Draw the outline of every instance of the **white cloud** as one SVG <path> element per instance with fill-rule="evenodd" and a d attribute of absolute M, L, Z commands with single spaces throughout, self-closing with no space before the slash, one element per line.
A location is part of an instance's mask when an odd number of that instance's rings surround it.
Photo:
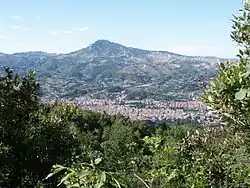
<path fill-rule="evenodd" d="M 56 30 L 51 32 L 53 34 L 59 34 L 61 32 Z"/>
<path fill-rule="evenodd" d="M 17 25 L 12 25 L 11 28 L 14 29 L 21 29 L 21 27 Z"/>
<path fill-rule="evenodd" d="M 84 27 L 79 29 L 82 33 L 83 32 L 88 30 L 88 27 Z"/>
<path fill-rule="evenodd" d="M 20 16 L 14 15 L 10 17 L 13 19 L 20 20 L 24 20 L 24 18 Z"/>
<path fill-rule="evenodd" d="M 3 40 L 5 37 L 2 35 L 0 35 L 0 40 Z"/>
<path fill-rule="evenodd" d="M 26 31 L 30 29 L 26 27 L 22 27 L 17 25 L 12 25 L 11 28 L 13 29 Z"/>
<path fill-rule="evenodd" d="M 87 28 L 89 27 L 85 27 L 78 29 L 80 28 L 72 28 L 74 27 L 71 28 L 67 30 L 62 31 L 56 30 L 52 31 L 48 33 L 45 34 L 48 35 L 55 35 L 60 33 L 67 34 L 73 34 L 73 31 L 78 30 L 82 32 L 83 32 L 89 29 Z"/>
<path fill-rule="evenodd" d="M 46 33 L 46 35 L 56 35 L 60 33 L 61 32 L 57 30 L 53 30 L 53 31 Z"/>
<path fill-rule="evenodd" d="M 36 17 L 34 18 L 38 20 L 42 18 L 38 16 L 36 16 Z"/>
<path fill-rule="evenodd" d="M 72 31 L 68 30 L 67 30 L 62 33 L 66 34 L 72 34 Z"/>
<path fill-rule="evenodd" d="M 74 33 L 70 30 L 61 31 L 57 30 L 54 30 L 48 33 L 45 34 L 48 35 L 56 35 L 60 33 L 66 34 L 70 34 Z"/>

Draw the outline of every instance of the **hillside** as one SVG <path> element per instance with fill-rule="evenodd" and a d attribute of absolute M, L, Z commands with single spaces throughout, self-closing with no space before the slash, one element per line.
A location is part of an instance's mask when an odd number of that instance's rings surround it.
<path fill-rule="evenodd" d="M 198 82 L 205 82 L 216 74 L 218 69 L 218 63 L 227 60 L 214 57 L 194 57 L 181 55 L 163 51 L 150 51 L 128 47 L 105 40 L 99 40 L 83 49 L 66 54 L 53 54 L 42 52 L 29 52 L 10 54 L 0 54 L 0 65 L 9 65 L 20 73 L 24 73 L 29 69 L 35 69 L 43 90 L 43 96 L 47 98 L 55 97 L 64 98 L 71 98 L 85 95 L 96 98 L 122 98 L 126 99 L 147 98 L 170 100 L 186 100 L 196 95 L 199 89 Z"/>

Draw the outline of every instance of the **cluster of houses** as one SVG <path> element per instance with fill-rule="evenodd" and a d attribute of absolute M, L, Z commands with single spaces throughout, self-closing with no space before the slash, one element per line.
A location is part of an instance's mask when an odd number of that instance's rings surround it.
<path fill-rule="evenodd" d="M 67 99 L 50 100 L 46 99 L 42 102 L 49 103 L 62 103 L 73 104 L 82 108 L 88 110 L 99 112 L 105 112 L 112 115 L 117 114 L 121 114 L 136 120 L 148 120 L 152 121 L 163 120 L 172 120 L 172 121 L 180 119 L 185 119 L 194 120 L 200 123 L 204 122 L 208 120 L 211 123 L 216 123 L 219 118 L 212 114 L 208 113 L 207 109 L 199 102 L 195 101 L 179 102 L 170 101 L 172 102 L 155 101 L 150 99 L 144 100 L 127 100 L 121 101 L 105 99 L 93 99 L 85 97 L 79 97 L 81 98 Z"/>

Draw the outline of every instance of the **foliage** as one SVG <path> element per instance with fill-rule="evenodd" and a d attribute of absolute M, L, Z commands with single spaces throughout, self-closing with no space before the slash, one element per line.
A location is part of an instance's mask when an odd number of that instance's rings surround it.
<path fill-rule="evenodd" d="M 0 142 L 2 146 L 8 148 L 7 153 L 2 153 L 1 161 L 6 167 L 8 178 L 6 176 L 6 181 L 2 183 L 3 185 L 7 184 L 13 187 L 17 187 L 17 185 L 21 184 L 27 174 L 30 173 L 28 169 L 31 164 L 29 162 L 31 157 L 28 152 L 29 148 L 30 135 L 31 125 L 35 123 L 36 119 L 37 119 L 36 112 L 39 108 L 39 85 L 36 81 L 34 72 L 29 72 L 26 76 L 22 77 L 18 75 L 14 75 L 12 70 L 6 66 L 5 70 L 7 74 L 1 77 L 0 78 Z"/>
<path fill-rule="evenodd" d="M 181 160 L 180 160 L 182 167 L 179 171 L 179 175 L 186 177 L 184 180 L 184 185 L 192 187 L 248 187 L 250 182 L 247 178 L 249 173 L 250 167 L 248 163 L 243 159 L 247 159 L 247 155 L 244 140 L 244 135 L 238 133 L 233 135 L 229 132 L 223 128 L 206 128 L 205 130 L 199 131 L 191 135 L 187 135 L 182 144 L 179 152 L 179 156 L 181 156 Z"/>
<path fill-rule="evenodd" d="M 67 188 L 76 187 L 92 187 L 96 188 L 105 187 L 110 187 L 108 188 L 116 187 L 121 188 L 121 181 L 125 181 L 122 178 L 118 177 L 116 173 L 107 172 L 98 168 L 97 166 L 102 160 L 101 158 L 97 158 L 89 164 L 87 163 L 80 163 L 76 164 L 71 168 L 67 168 L 60 165 L 57 165 L 53 166 L 53 172 L 49 174 L 46 178 L 49 178 L 62 171 L 66 171 L 65 175 L 61 180 L 57 186 L 61 185 L 63 183 L 65 184 Z"/>
<path fill-rule="evenodd" d="M 194 125 L 187 125 L 169 126 L 165 123 L 153 127 L 143 121 L 133 121 L 120 115 L 111 116 L 105 113 L 96 113 L 78 108 L 72 105 L 64 104 L 41 104 L 40 99 L 40 88 L 33 71 L 23 76 L 15 75 L 10 68 L 5 67 L 5 75 L 0 76 L 0 187 L 35 187 L 40 188 L 49 187 L 124 187 L 153 188 L 178 187 L 182 188 L 191 187 L 199 188 L 210 187 L 214 188 L 225 187 L 231 187 L 242 188 L 250 186 L 250 167 L 249 163 L 250 153 L 250 65 L 249 60 L 250 52 L 250 6 L 247 2 L 241 11 L 241 15 L 235 16 L 232 37 L 240 46 L 239 55 L 240 61 L 235 63 L 230 62 L 221 64 L 218 76 L 208 84 L 202 99 L 214 112 L 219 114 L 222 123 L 216 127 L 198 127 Z"/>
<path fill-rule="evenodd" d="M 250 166 L 248 162 L 249 156 L 249 143 L 250 97 L 249 93 L 250 83 L 249 71 L 250 29 L 249 25 L 250 15 L 250 7 L 247 2 L 241 11 L 241 15 L 235 18 L 231 37 L 240 45 L 239 55 L 240 61 L 235 63 L 228 62 L 220 65 L 220 70 L 218 76 L 209 83 L 205 90 L 205 94 L 202 98 L 203 102 L 209 106 L 212 110 L 220 116 L 223 127 L 207 128 L 189 135 L 184 139 L 178 152 L 180 157 L 180 166 L 176 168 L 178 178 L 183 180 L 181 187 L 249 187 L 249 174 Z"/>
<path fill-rule="evenodd" d="M 249 117 L 250 107 L 250 64 L 249 60 L 250 54 L 250 7 L 248 3 L 246 3 L 243 9 L 238 17 L 234 16 L 235 20 L 233 20 L 234 24 L 233 27 L 234 31 L 233 31 L 231 36 L 237 43 L 240 47 L 239 54 L 240 61 L 237 63 L 228 63 L 220 65 L 220 70 L 219 74 L 208 86 L 206 90 L 206 94 L 203 98 L 203 101 L 213 109 L 220 113 L 224 121 L 227 122 L 227 126 L 234 125 L 232 126 L 248 128 L 249 127 L 250 115 Z"/>

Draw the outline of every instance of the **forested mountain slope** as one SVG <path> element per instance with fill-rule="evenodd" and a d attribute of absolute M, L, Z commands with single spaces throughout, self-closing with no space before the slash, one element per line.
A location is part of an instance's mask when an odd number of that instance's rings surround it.
<path fill-rule="evenodd" d="M 66 54 L 51 54 L 43 52 L 29 52 L 10 54 L 0 54 L 0 66 L 9 65 L 23 75 L 27 70 L 32 69 L 37 71 L 38 78 L 43 89 L 44 97 L 74 97 L 86 95 L 96 98 L 116 98 L 123 91 L 125 99 L 146 98 L 151 98 L 171 100 L 173 98 L 180 98 L 189 99 L 189 93 L 195 93 L 199 88 L 197 82 L 206 82 L 217 73 L 219 63 L 227 60 L 214 57 L 192 57 L 161 51 L 151 51 L 138 49 L 125 46 L 105 40 L 99 40 L 83 49 Z"/>

